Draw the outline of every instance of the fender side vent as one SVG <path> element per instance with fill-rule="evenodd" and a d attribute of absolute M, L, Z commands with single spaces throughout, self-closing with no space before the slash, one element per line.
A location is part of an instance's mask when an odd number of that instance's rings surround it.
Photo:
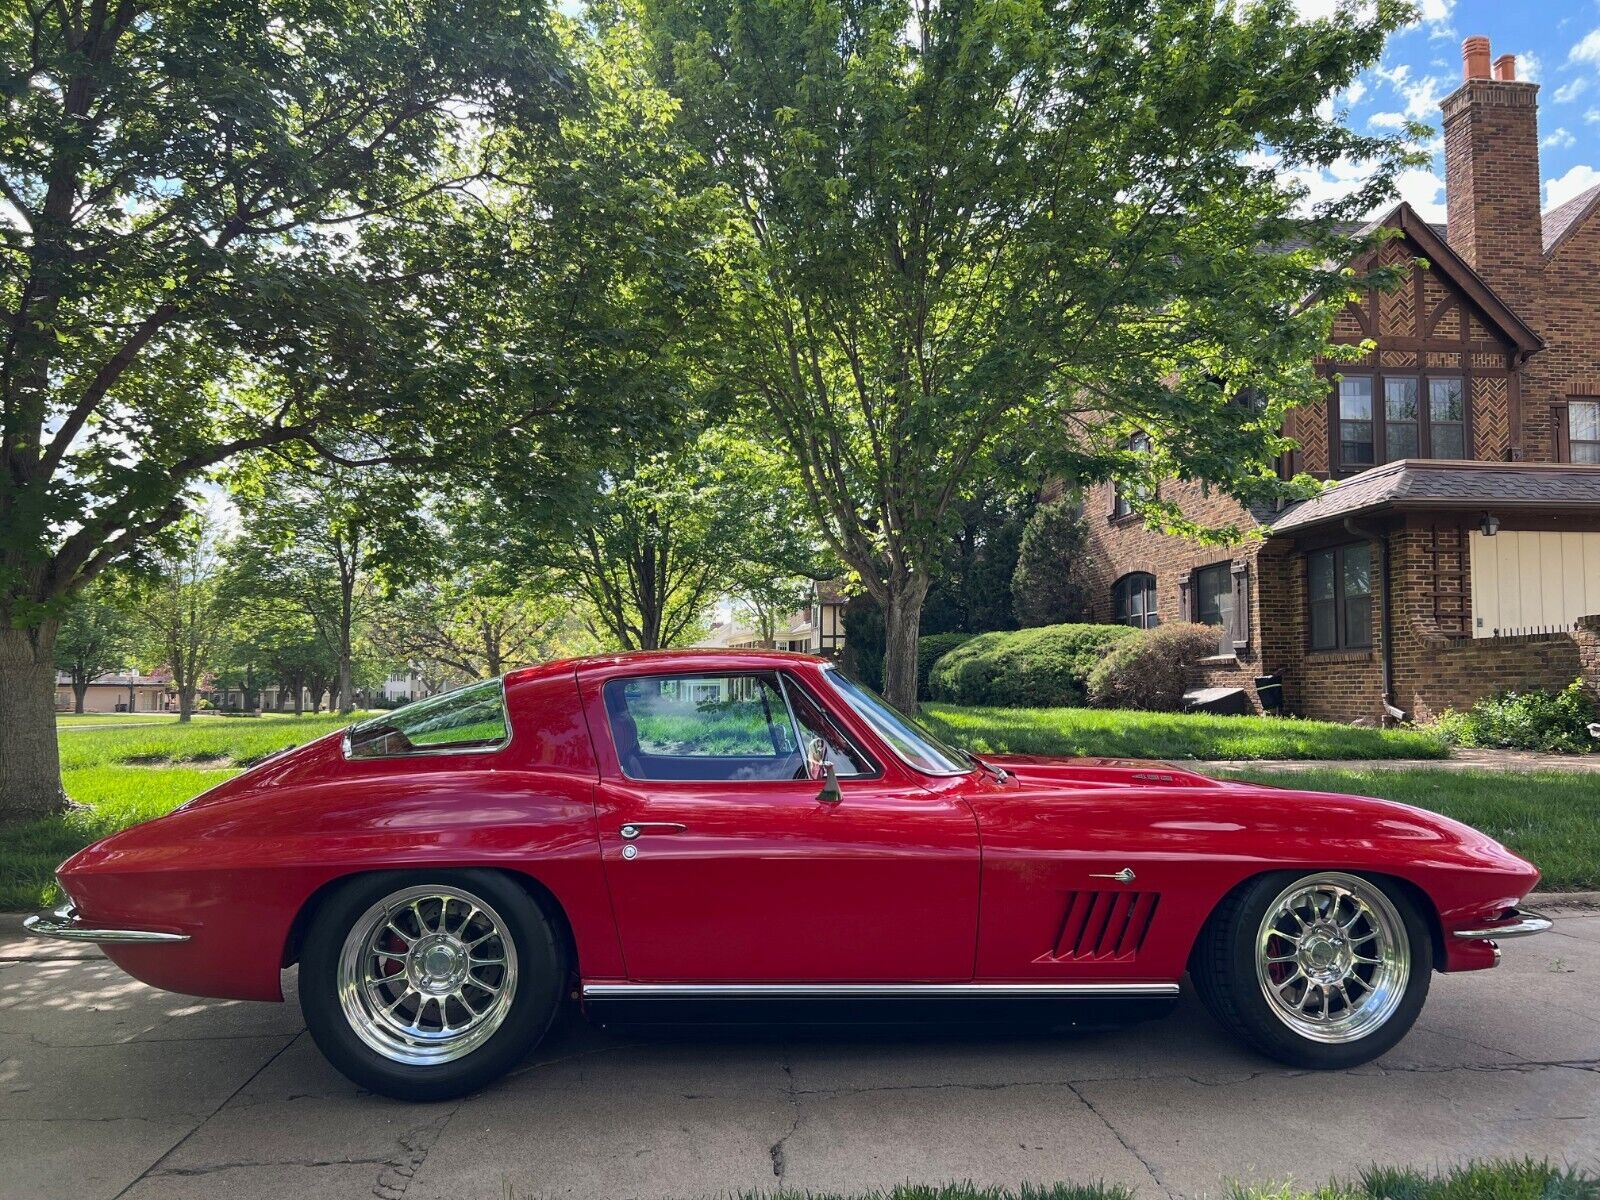
<path fill-rule="evenodd" d="M 1124 961 L 1133 959 L 1141 948 L 1154 918 L 1159 897 L 1154 892 L 1100 891 L 1074 891 L 1065 894 L 1065 909 L 1054 949 L 1043 957 L 1046 961 Z"/>

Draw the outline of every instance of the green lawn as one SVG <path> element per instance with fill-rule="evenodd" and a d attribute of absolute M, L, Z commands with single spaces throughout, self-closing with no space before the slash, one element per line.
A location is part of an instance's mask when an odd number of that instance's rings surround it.
<path fill-rule="evenodd" d="M 56 720 L 58 729 L 67 729 L 85 726 L 95 726 L 131 723 L 174 723 L 178 720 L 176 714 L 157 712 L 124 712 L 96 713 L 90 712 L 85 714 L 65 713 L 57 713 Z"/>
<path fill-rule="evenodd" d="M 1600 774 L 1556 771 L 1532 773 L 1430 769 L 1384 770 L 1355 770 L 1332 768 L 1287 772 L 1229 771 L 1228 776 L 1299 789 L 1360 794 L 1388 798 L 1446 814 L 1488 834 L 1536 864 L 1542 872 L 1541 891 L 1600 890 Z"/>
<path fill-rule="evenodd" d="M 1314 1188 L 1286 1185 L 1279 1187 L 1234 1187 L 1229 1193 L 1233 1200 L 1600 1200 L 1600 1179 L 1589 1173 L 1531 1160 L 1479 1162 L 1438 1172 L 1412 1169 L 1370 1168 L 1351 1181 L 1338 1181 Z M 1130 1200 L 1150 1194 L 1113 1184 L 1022 1186 L 1019 1190 L 980 1188 L 966 1183 L 937 1186 L 900 1186 L 891 1191 L 848 1194 L 786 1191 L 746 1193 L 742 1200 Z"/>
<path fill-rule="evenodd" d="M 922 717 L 936 735 L 979 752 L 1178 759 L 1352 759 L 1441 758 L 1448 755 L 1447 745 L 1431 731 L 1407 730 L 1393 731 L 1298 719 L 1139 712 L 1074 708 L 1001 709 L 931 704 L 923 706 Z"/>

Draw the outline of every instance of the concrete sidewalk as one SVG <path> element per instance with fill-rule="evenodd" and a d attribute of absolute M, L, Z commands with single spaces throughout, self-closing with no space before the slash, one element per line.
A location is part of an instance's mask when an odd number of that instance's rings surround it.
<path fill-rule="evenodd" d="M 1436 979 L 1418 1029 L 1381 1063 L 1343 1074 L 1307 1074 L 1281 1068 L 1238 1050 L 1188 998 L 1172 1018 L 1126 1031 L 1075 1038 L 814 1041 L 622 1040 L 566 1016 L 534 1057 L 508 1081 L 469 1100 L 417 1107 L 362 1094 L 328 1067 L 305 1034 L 296 1007 L 193 1000 L 146 989 L 92 954 L 26 940 L 0 945 L 0 1197 L 272 1197 L 317 1198 L 701 1197 L 760 1188 L 854 1191 L 910 1181 L 972 1180 L 981 1184 L 1103 1180 L 1136 1186 L 1141 1197 L 1222 1196 L 1226 1179 L 1319 1181 L 1375 1161 L 1430 1166 L 1482 1155 L 1535 1155 L 1600 1169 L 1600 914 L 1566 913 L 1553 934 L 1507 944 L 1500 970 Z"/>
<path fill-rule="evenodd" d="M 1521 773 L 1552 771 L 1580 774 L 1600 773 L 1600 754 L 1560 754 L 1532 751 L 1457 747 L 1444 759 L 1287 759 L 1175 760 L 1185 767 L 1209 773 L 1220 771 L 1269 771 L 1276 772 L 1422 770 L 1499 771 Z"/>

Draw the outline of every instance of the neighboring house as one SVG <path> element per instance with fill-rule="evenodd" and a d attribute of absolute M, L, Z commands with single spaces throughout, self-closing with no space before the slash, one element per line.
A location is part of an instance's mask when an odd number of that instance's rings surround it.
<path fill-rule="evenodd" d="M 166 672 L 142 676 L 136 669 L 102 676 L 88 685 L 85 695 L 84 712 L 91 713 L 134 712 L 163 712 L 168 706 L 170 679 Z M 64 673 L 58 673 L 54 708 L 59 712 L 74 712 L 75 696 L 70 676 Z"/>
<path fill-rule="evenodd" d="M 414 669 L 409 669 L 389 673 L 382 686 L 382 696 L 384 701 L 392 705 L 411 702 L 425 697 L 428 692 L 419 672 Z"/>
<path fill-rule="evenodd" d="M 845 598 L 838 582 L 822 582 L 813 585 L 811 603 L 779 620 L 773 640 L 769 641 L 736 612 L 731 619 L 714 623 L 706 638 L 693 644 L 699 648 L 748 649 L 778 649 L 837 658 L 843 651 L 845 639 L 843 617 Z"/>
<path fill-rule="evenodd" d="M 1144 625 L 1190 618 L 1218 627 L 1218 650 L 1197 685 L 1242 688 L 1258 709 L 1257 677 L 1279 674 L 1288 711 L 1332 720 L 1382 719 L 1387 707 L 1422 720 L 1507 686 L 1562 686 L 1578 675 L 1595 650 L 1595 629 L 1579 622 L 1600 608 L 1600 186 L 1541 214 L 1536 84 L 1517 81 L 1512 55 L 1490 63 L 1488 40 L 1469 37 L 1464 46 L 1464 83 L 1443 101 L 1448 225 L 1432 227 L 1403 203 L 1380 220 L 1403 234 L 1380 250 L 1384 264 L 1421 258 L 1405 285 L 1347 308 L 1334 327 L 1337 342 L 1375 341 L 1378 348 L 1359 363 L 1326 363 L 1327 401 L 1292 413 L 1285 429 L 1300 445 L 1284 467 L 1338 482 L 1322 496 L 1281 509 L 1251 512 L 1195 483 L 1163 487 L 1192 518 L 1259 529 L 1265 536 L 1232 548 L 1208 547 L 1146 530 L 1107 484 L 1088 493 L 1086 572 L 1095 618 Z"/>

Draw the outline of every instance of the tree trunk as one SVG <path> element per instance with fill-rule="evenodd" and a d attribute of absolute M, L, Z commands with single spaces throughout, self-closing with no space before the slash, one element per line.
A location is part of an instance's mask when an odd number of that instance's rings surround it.
<path fill-rule="evenodd" d="M 918 707 L 917 650 L 920 619 L 929 584 L 925 581 L 914 580 L 891 591 L 884 613 L 885 627 L 884 696 L 895 708 L 906 714 L 914 714 Z"/>
<path fill-rule="evenodd" d="M 76 715 L 83 715 L 85 711 L 88 682 L 79 683 L 74 681 L 73 685 L 74 697 L 74 710 Z"/>
<path fill-rule="evenodd" d="M 57 624 L 51 620 L 31 629 L 0 628 L 0 765 L 0 823 L 52 814 L 66 807 L 60 772 L 55 719 L 56 670 L 53 655 Z"/>
<path fill-rule="evenodd" d="M 178 720 L 181 724 L 190 721 L 195 707 L 195 687 L 191 685 L 179 687 L 179 713 Z"/>
<path fill-rule="evenodd" d="M 340 656 L 337 687 L 339 699 L 339 711 L 341 715 L 348 715 L 354 710 L 353 682 L 353 668 L 350 654 L 348 650 Z"/>

